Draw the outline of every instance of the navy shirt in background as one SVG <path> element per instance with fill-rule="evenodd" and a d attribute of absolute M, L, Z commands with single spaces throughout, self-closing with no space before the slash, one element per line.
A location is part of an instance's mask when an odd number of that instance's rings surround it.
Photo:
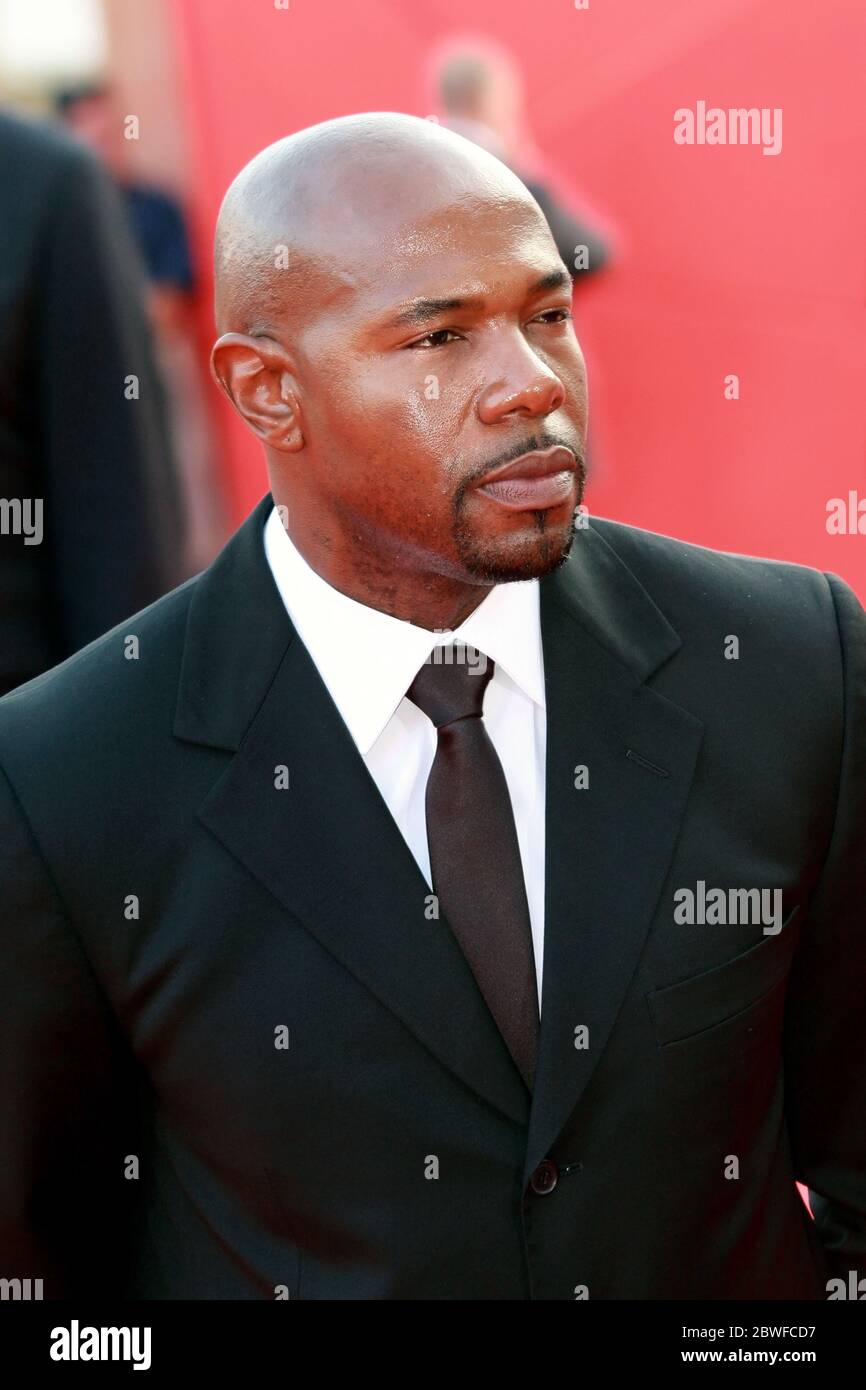
<path fill-rule="evenodd" d="M 153 283 L 171 285 L 183 290 L 191 290 L 194 284 L 189 243 L 183 216 L 179 203 L 170 195 L 158 188 L 142 184 L 125 184 L 121 187 L 136 240 L 143 257 L 149 280 Z"/>

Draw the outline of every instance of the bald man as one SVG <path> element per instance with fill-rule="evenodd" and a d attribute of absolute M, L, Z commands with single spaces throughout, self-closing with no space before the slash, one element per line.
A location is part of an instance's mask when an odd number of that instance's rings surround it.
<path fill-rule="evenodd" d="M 828 1299 L 866 1275 L 866 936 L 866 614 L 836 575 L 713 551 L 589 515 L 583 502 L 586 370 L 570 317 L 571 282 L 537 204 L 495 156 L 429 121 L 376 112 L 313 126 L 260 152 L 229 188 L 217 224 L 215 379 L 264 448 L 270 488 L 210 568 L 0 703 L 2 895 L 2 1274 L 43 1280 L 45 1298 L 108 1294 L 140 1299 Z"/>

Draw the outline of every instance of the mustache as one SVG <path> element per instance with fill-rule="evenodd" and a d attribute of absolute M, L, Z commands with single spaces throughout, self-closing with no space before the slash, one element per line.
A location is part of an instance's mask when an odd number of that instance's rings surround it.
<path fill-rule="evenodd" d="M 563 447 L 571 451 L 575 458 L 575 467 L 578 477 L 583 478 L 586 472 L 586 460 L 580 440 L 568 433 L 543 431 L 518 441 L 481 465 L 461 484 L 460 494 L 487 475 L 490 471 L 513 461 L 530 452 L 544 450 L 556 446 Z"/>

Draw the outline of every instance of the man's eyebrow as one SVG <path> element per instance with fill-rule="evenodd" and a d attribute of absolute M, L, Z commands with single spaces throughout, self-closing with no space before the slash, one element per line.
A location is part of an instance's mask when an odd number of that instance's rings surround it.
<path fill-rule="evenodd" d="M 547 290 L 561 288 L 572 288 L 572 278 L 566 270 L 559 268 L 551 271 L 540 278 L 530 289 L 531 294 L 537 293 Z"/>
<path fill-rule="evenodd" d="M 481 301 L 476 298 L 431 298 L 415 300 L 391 319 L 388 326 L 397 327 L 411 325 L 422 325 L 444 312 L 460 309 Z"/>
<path fill-rule="evenodd" d="M 446 312 L 477 306 L 483 302 L 482 297 L 423 298 L 413 301 L 387 322 L 389 327 L 417 326 L 425 324 Z M 571 287 L 572 283 L 570 275 L 564 269 L 555 269 L 540 277 L 529 289 L 528 294 L 532 295 L 548 290 Z"/>

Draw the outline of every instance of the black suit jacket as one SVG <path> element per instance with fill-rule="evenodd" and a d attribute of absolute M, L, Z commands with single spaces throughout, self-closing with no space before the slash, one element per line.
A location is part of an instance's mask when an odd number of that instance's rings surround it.
<path fill-rule="evenodd" d="M 146 1298 L 451 1299 L 822 1299 L 828 1277 L 866 1268 L 866 1045 L 862 1005 L 866 972 L 866 614 L 843 581 L 808 568 L 719 553 L 599 518 L 577 533 L 569 561 L 540 584 L 548 720 L 546 910 L 540 1058 L 534 1095 L 525 1088 L 446 922 L 427 920 L 428 887 L 282 605 L 261 549 L 267 494 L 209 569 L 0 703 L 2 894 L 2 1274 L 44 1278 L 46 1296 L 105 1291 Z M 785 926 L 678 924 L 675 893 L 709 887 L 781 890 Z M 818 1220 L 813 1225 L 794 1183 L 808 1183 Z M 739 659 L 724 658 L 728 636 L 739 636 Z"/>
<path fill-rule="evenodd" d="M 42 499 L 44 527 L 43 544 L 26 544 L 20 535 L 0 534 L 0 694 L 39 674 L 176 585 L 186 574 L 180 561 L 185 522 L 167 421 L 167 408 L 143 308 L 144 278 L 123 208 L 106 173 L 86 149 L 56 129 L 0 111 L 0 497 Z M 127 399 L 127 378 L 138 377 L 138 399 Z"/>

